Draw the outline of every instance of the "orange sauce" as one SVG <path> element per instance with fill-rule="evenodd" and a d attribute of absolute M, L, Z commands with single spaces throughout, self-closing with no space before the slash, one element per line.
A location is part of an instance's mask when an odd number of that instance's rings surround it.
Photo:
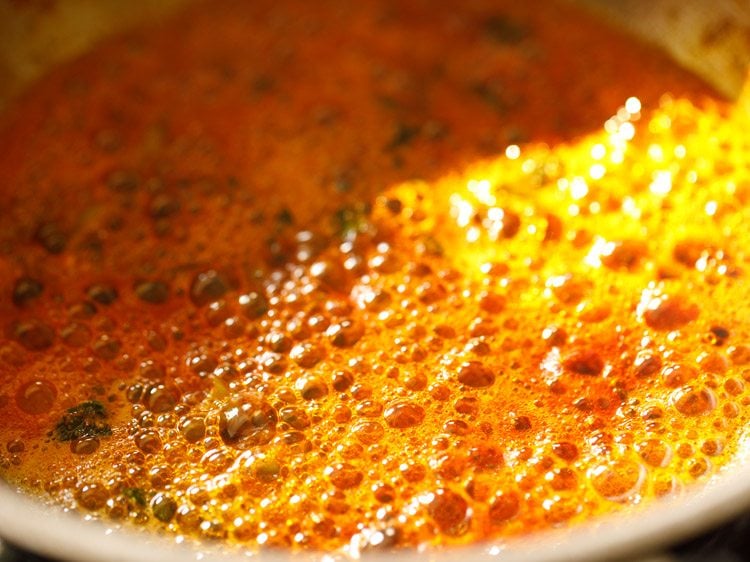
<path fill-rule="evenodd" d="M 556 3 L 347 1 L 263 1 L 201 4 L 173 20 L 102 44 L 89 55 L 57 69 L 17 101 L 0 127 L 0 375 L 0 469 L 5 480 L 57 503 L 99 517 L 252 546 L 360 550 L 465 543 L 571 525 L 615 510 L 636 508 L 716 474 L 737 452 L 747 418 L 750 345 L 747 317 L 748 153 L 741 132 L 748 124 L 746 99 L 731 108 L 712 100 L 701 85 L 662 58 Z"/>

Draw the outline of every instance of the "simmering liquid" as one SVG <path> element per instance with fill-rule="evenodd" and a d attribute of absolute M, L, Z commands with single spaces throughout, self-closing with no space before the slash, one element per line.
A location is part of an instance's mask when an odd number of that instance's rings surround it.
<path fill-rule="evenodd" d="M 0 128 L 0 472 L 6 480 L 53 503 L 113 521 L 130 522 L 173 533 L 250 545 L 351 551 L 465 543 L 567 526 L 613 511 L 638 508 L 714 476 L 738 453 L 748 415 L 750 370 L 747 266 L 750 233 L 747 99 L 727 107 L 659 55 L 605 30 L 561 4 L 480 0 L 448 2 L 258 0 L 201 4 L 172 21 L 107 42 L 85 57 L 57 69 L 13 104 Z"/>

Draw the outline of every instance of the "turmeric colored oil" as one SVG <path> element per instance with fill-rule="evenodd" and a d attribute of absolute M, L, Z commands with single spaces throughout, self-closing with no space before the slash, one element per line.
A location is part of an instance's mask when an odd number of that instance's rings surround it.
<path fill-rule="evenodd" d="M 467 1 L 230 0 L 198 4 L 172 20 L 110 40 L 78 60 L 60 66 L 15 101 L 0 123 L 0 471 L 6 481 L 45 500 L 104 520 L 252 547 L 359 551 L 473 543 L 573 525 L 610 512 L 637 509 L 709 480 L 737 455 L 748 419 L 750 368 L 748 257 L 750 242 L 749 101 L 719 102 L 701 84 L 656 53 L 555 2 Z"/>

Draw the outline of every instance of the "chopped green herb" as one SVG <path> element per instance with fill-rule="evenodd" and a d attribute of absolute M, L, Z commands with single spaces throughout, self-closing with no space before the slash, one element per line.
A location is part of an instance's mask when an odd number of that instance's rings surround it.
<path fill-rule="evenodd" d="M 89 400 L 67 410 L 54 429 L 54 437 L 60 441 L 70 441 L 77 439 L 88 437 L 95 437 L 111 435 L 111 427 L 104 421 L 108 416 L 107 412 L 104 406 L 101 402 L 94 400 Z"/>
<path fill-rule="evenodd" d="M 397 123 L 390 140 L 386 147 L 387 149 L 392 150 L 409 144 L 419 133 L 419 128 L 400 122 Z"/>
<path fill-rule="evenodd" d="M 210 395 L 211 399 L 216 400 L 222 400 L 227 398 L 230 396 L 230 392 L 228 386 L 222 381 L 217 377 L 212 377 L 213 385 Z"/>
<path fill-rule="evenodd" d="M 504 99 L 503 94 L 498 85 L 494 84 L 489 84 L 484 82 L 480 82 L 473 85 L 472 89 L 477 96 L 494 111 L 501 115 L 505 115 L 509 109 L 509 103 Z"/>
<path fill-rule="evenodd" d="M 360 204 L 340 208 L 334 215 L 334 225 L 337 233 L 342 239 L 347 240 L 356 237 L 357 234 L 362 233 L 368 230 L 370 225 L 368 218 L 371 209 L 369 205 L 360 203 Z"/>
<path fill-rule="evenodd" d="M 280 210 L 276 215 L 276 223 L 280 226 L 285 226 L 293 224 L 294 220 L 293 216 L 290 210 L 285 207 Z"/>
<path fill-rule="evenodd" d="M 444 255 L 444 249 L 441 243 L 434 237 L 428 235 L 423 239 L 424 249 L 424 253 L 428 255 L 435 256 L 440 256 Z"/>
<path fill-rule="evenodd" d="M 504 15 L 496 15 L 489 18 L 484 25 L 485 31 L 488 37 L 498 43 L 506 45 L 516 45 L 526 38 L 529 34 L 529 29 L 520 23 Z"/>
<path fill-rule="evenodd" d="M 334 186 L 335 190 L 339 193 L 345 193 L 351 191 L 353 185 L 353 181 L 350 173 L 346 172 L 340 172 L 334 179 Z"/>
<path fill-rule="evenodd" d="M 128 487 L 123 490 L 123 495 L 127 498 L 131 500 L 136 504 L 141 507 L 145 507 L 147 503 L 147 499 L 145 491 L 139 488 L 132 487 Z"/>

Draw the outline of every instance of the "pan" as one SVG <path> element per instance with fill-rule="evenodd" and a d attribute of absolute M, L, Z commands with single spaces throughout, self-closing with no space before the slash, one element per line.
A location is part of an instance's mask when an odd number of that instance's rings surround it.
<path fill-rule="evenodd" d="M 0 485 L 0 535 L 12 543 L 49 557 L 74 560 L 180 560 L 218 557 L 228 560 L 252 557 L 268 561 L 297 559 L 332 560 L 363 556 L 375 560 L 398 560 L 424 559 L 451 561 L 467 558 L 479 560 L 608 560 L 644 557 L 744 511 L 750 503 L 750 468 L 744 464 L 746 443 L 741 438 L 733 461 L 704 484 L 650 504 L 647 508 L 609 515 L 566 528 L 555 528 L 518 537 L 416 551 L 407 549 L 363 554 L 354 544 L 344 553 L 271 549 L 258 553 L 239 551 L 211 542 L 175 541 L 171 538 L 95 520 L 43 504 L 6 484 Z M 62 2 L 40 1 L 0 3 L 0 40 L 3 54 L 0 60 L 0 111 L 13 112 L 19 99 L 40 80 L 108 38 L 142 26 L 166 21 L 188 5 L 187 0 L 166 0 L 134 8 L 116 0 L 69 0 Z M 681 63 L 710 81 L 723 97 L 739 97 L 747 67 L 739 37 L 746 24 L 745 14 L 730 2 L 726 11 L 715 10 L 714 33 L 700 32 L 702 47 L 695 47 L 695 33 L 683 31 L 676 35 L 686 40 L 681 45 L 667 44 Z M 643 8 L 630 9 L 634 3 L 617 4 L 630 10 L 616 14 L 612 4 L 587 2 L 623 27 L 636 29 L 648 40 L 659 43 L 670 20 L 690 28 L 698 16 L 677 17 L 674 6 L 665 1 L 663 9 L 644 15 Z M 476 94 L 497 111 L 506 112 L 514 100 L 500 99 L 495 89 L 480 89 Z M 501 41 L 523 41 L 523 32 L 504 22 L 494 22 Z M 392 138 L 400 142 L 413 133 L 404 125 Z M 509 132 L 504 145 L 515 147 L 524 143 Z M 345 172 L 335 180 L 344 191 L 348 177 Z M 692 92 L 702 90 L 696 81 L 686 88 Z M 639 20 L 655 22 L 651 27 L 632 23 Z M 726 46 L 715 49 L 727 37 Z M 581 129 L 566 134 L 581 135 Z"/>

